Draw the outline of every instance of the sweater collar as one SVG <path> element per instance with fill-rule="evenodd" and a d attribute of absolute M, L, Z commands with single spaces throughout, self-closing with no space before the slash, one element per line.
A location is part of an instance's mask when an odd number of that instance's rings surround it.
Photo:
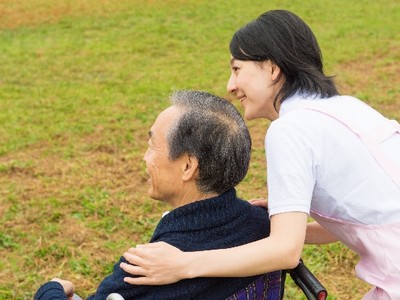
<path fill-rule="evenodd" d="M 216 197 L 211 198 L 190 203 L 181 207 L 175 209 L 165 215 L 160 221 L 153 236 L 153 240 L 158 235 L 171 231 L 184 231 L 199 230 L 217 227 L 230 221 L 231 219 L 239 216 L 245 201 L 243 201 L 237 198 L 235 189 L 231 189 L 226 192 Z"/>

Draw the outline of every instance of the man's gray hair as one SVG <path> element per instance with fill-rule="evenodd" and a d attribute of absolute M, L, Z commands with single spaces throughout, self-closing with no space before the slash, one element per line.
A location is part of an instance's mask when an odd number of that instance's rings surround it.
<path fill-rule="evenodd" d="M 242 117 L 235 107 L 226 100 L 206 92 L 198 91 L 183 90 L 174 92 L 170 98 L 173 105 L 182 110 L 182 114 L 171 127 L 167 137 L 168 141 L 170 159 L 174 160 L 185 154 L 196 157 L 199 163 L 199 176 L 197 180 L 197 185 L 200 191 L 222 193 L 236 186 L 245 176 L 248 170 L 251 153 L 251 138 L 247 127 Z"/>

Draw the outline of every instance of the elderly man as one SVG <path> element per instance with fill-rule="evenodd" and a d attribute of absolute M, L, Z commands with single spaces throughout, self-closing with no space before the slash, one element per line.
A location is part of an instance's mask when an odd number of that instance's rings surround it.
<path fill-rule="evenodd" d="M 175 246 L 184 251 L 192 251 L 233 247 L 266 237 L 269 233 L 269 221 L 265 210 L 238 199 L 234 188 L 246 175 L 250 161 L 251 141 L 247 127 L 237 110 L 227 101 L 205 92 L 193 91 L 178 91 L 171 96 L 172 106 L 160 113 L 149 132 L 148 148 L 144 156 L 149 180 L 149 188 L 148 192 L 150 197 L 168 203 L 174 209 L 161 219 L 152 237 L 151 242 L 163 241 Z M 131 276 L 120 268 L 120 264 L 126 262 L 123 256 L 115 266 L 113 273 L 102 281 L 95 294 L 87 299 L 106 299 L 110 293 L 119 293 L 125 299 L 225 299 L 253 289 L 255 294 L 260 291 L 265 299 L 280 299 L 280 271 L 259 277 L 231 278 L 199 278 L 181 281 L 173 284 L 157 286 L 135 286 L 124 282 L 124 277 Z M 38 290 L 35 296 L 35 300 L 66 299 L 74 294 L 74 286 L 68 281 L 53 279 Z"/>

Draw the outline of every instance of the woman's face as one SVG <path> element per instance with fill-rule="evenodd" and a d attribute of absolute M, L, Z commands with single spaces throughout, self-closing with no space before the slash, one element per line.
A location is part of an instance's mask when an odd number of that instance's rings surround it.
<path fill-rule="evenodd" d="M 251 120 L 259 118 L 266 118 L 272 121 L 278 118 L 278 114 L 273 105 L 275 96 L 279 90 L 280 85 L 278 82 L 280 69 L 276 65 L 272 64 L 270 60 L 262 62 L 246 61 L 231 58 L 231 74 L 227 86 L 227 91 L 235 95 L 245 109 L 245 117 L 247 120 Z"/>

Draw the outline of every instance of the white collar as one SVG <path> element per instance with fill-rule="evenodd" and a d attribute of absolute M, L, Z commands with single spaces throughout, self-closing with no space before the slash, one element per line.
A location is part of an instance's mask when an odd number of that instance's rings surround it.
<path fill-rule="evenodd" d="M 279 111 L 279 117 L 283 116 L 283 115 L 297 107 L 300 101 L 311 101 L 320 99 L 320 97 L 316 95 L 310 95 L 312 96 L 307 95 L 303 95 L 299 93 L 297 93 L 292 96 L 284 100 L 281 104 Z"/>

